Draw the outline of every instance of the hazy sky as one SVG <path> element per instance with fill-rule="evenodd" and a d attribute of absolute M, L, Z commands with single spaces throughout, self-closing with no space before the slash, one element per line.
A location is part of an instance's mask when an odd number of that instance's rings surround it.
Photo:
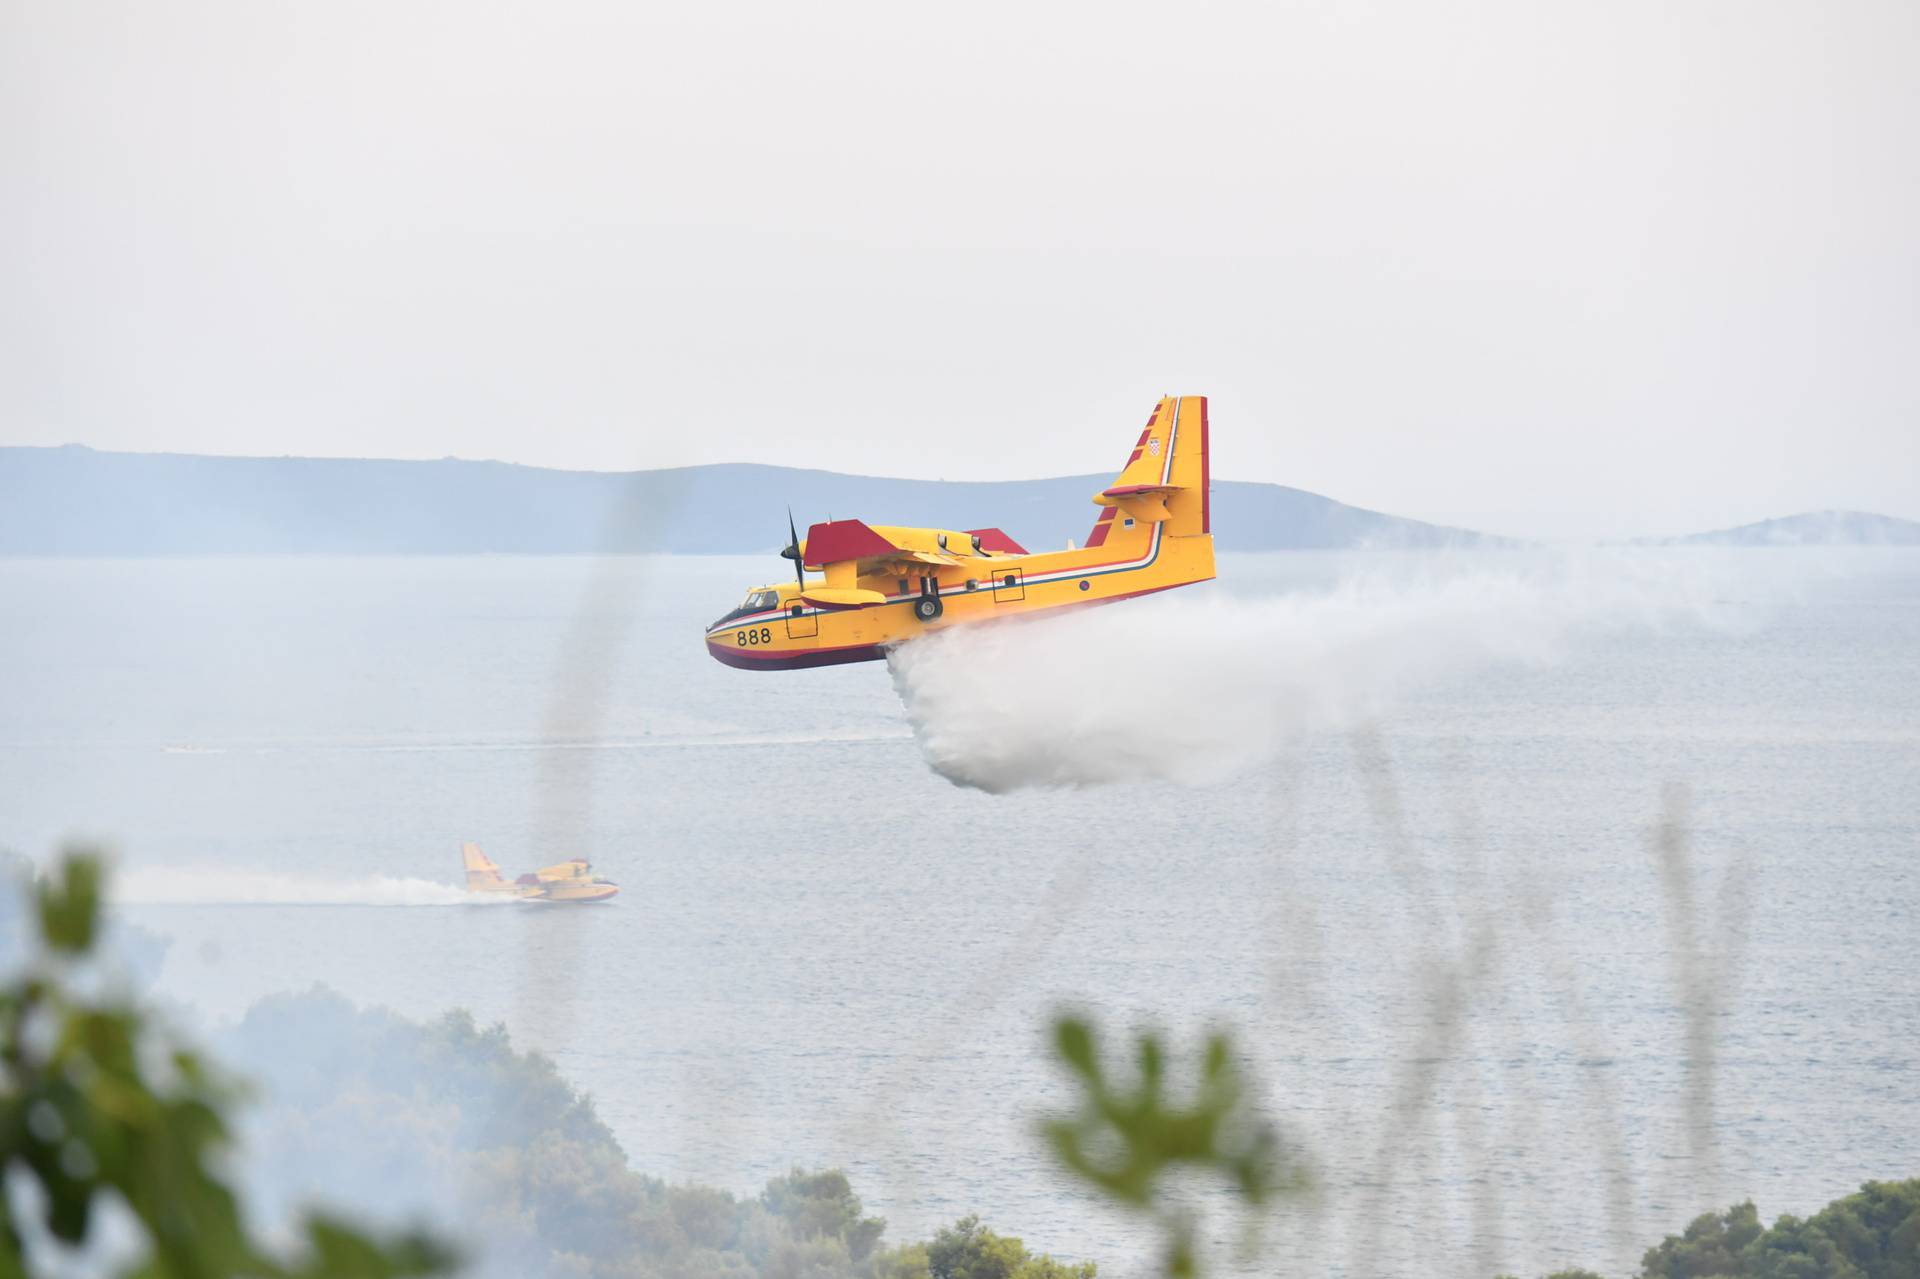
<path fill-rule="evenodd" d="M 1920 518 L 1920 5 L 1913 0 L 1087 6 L 731 4 L 0 0 L 0 442 L 241 453 L 483 457 L 606 470 L 740 459 L 899 475 L 983 478 L 1115 470 L 1162 391 L 1212 395 L 1217 477 L 1282 481 L 1393 512 L 1527 534 L 1660 533 L 1837 505 Z"/>

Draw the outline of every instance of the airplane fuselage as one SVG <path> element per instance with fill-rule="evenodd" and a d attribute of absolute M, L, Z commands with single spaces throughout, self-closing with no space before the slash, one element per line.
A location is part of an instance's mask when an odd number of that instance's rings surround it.
<path fill-rule="evenodd" d="M 1213 579 L 1215 573 L 1212 537 L 1168 535 L 1156 524 L 1144 547 L 1117 555 L 1104 546 L 1024 555 L 963 556 L 952 566 L 926 566 L 904 578 L 889 580 L 885 600 L 828 608 L 805 602 L 796 584 L 764 588 L 778 593 L 775 607 L 717 622 L 705 635 L 710 654 L 723 663 L 743 669 L 779 670 L 881 659 L 889 646 L 957 625 L 1115 601 Z M 931 590 L 940 603 L 939 615 L 924 621 L 918 613 Z M 919 579 L 933 576 L 931 589 Z"/>
<path fill-rule="evenodd" d="M 854 520 L 815 525 L 803 547 L 797 538 L 787 555 L 823 575 L 821 584 L 793 582 L 753 589 L 744 604 L 707 628 L 705 639 L 710 655 L 727 665 L 750 670 L 781 670 L 880 659 L 892 645 L 952 627 L 1120 600 L 1208 580 L 1215 576 L 1210 510 L 1207 407 L 1204 397 L 1166 397 L 1151 416 L 1116 484 L 1092 499 L 1102 510 L 1083 548 L 1030 554 L 997 529 L 967 531 L 869 526 Z"/>
<path fill-rule="evenodd" d="M 467 842 L 462 848 L 468 893 L 481 898 L 500 898 L 530 902 L 595 902 L 608 900 L 619 893 L 618 885 L 594 875 L 590 863 L 584 858 L 575 858 L 508 880 L 477 843 Z"/>

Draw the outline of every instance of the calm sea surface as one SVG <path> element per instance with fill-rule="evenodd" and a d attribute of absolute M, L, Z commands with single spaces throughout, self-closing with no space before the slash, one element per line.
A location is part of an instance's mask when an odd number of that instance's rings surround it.
<path fill-rule="evenodd" d="M 1265 1238 L 1299 1272 L 1489 1274 L 1579 1264 L 1618 1270 L 1696 1213 L 1752 1196 L 1766 1215 L 1809 1211 L 1867 1179 L 1920 1173 L 1920 552 L 1661 552 L 1576 556 L 1225 555 L 1218 585 L 1085 615 L 1067 641 L 997 637 L 977 658 L 950 644 L 921 683 L 876 664 L 781 675 L 738 673 L 704 657 L 699 631 L 781 560 L 508 558 L 0 561 L 0 846 L 43 857 L 65 836 L 99 835 L 120 849 L 128 913 L 171 941 L 157 990 L 214 1027 L 266 994 L 319 984 L 421 1018 L 460 1004 L 547 1052 L 589 1093 L 640 1170 L 747 1191 L 791 1165 L 843 1165 L 898 1240 L 970 1211 L 1036 1247 L 1140 1273 L 1152 1236 L 1061 1182 L 1032 1129 L 1063 1093 L 1043 1032 L 1057 1006 L 1091 1007 L 1113 1031 L 1151 1022 L 1188 1044 L 1209 1025 L 1234 1029 L 1271 1111 L 1317 1167 L 1318 1199 L 1276 1213 Z M 460 843 L 471 838 L 511 872 L 582 853 L 624 890 L 607 909 L 466 908 L 456 903 Z M 1653 834 L 1665 810 L 1685 828 L 1681 857 L 1665 879 Z M 1084 786 L 1019 788 L 1033 760 Z M 1238 1237 L 1212 1202 L 1212 1236 Z"/>

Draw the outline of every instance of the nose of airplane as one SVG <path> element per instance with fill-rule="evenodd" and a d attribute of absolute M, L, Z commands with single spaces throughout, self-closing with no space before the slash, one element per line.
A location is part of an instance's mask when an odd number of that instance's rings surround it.
<path fill-rule="evenodd" d="M 733 640 L 733 631 L 707 637 L 706 646 L 709 656 L 727 666 L 738 669 L 749 670 L 777 669 L 781 664 L 771 649 L 742 647 Z"/>

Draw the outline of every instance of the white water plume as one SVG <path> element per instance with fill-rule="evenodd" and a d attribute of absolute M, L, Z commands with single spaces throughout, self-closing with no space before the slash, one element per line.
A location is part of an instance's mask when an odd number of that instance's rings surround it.
<path fill-rule="evenodd" d="M 377 875 L 350 877 L 327 877 L 208 867 L 124 867 L 113 878 L 113 899 L 122 905 L 331 905 L 432 906 L 466 905 L 491 899 L 472 897 L 459 887 L 420 878 Z"/>
<path fill-rule="evenodd" d="M 1203 784 L 1270 759 L 1288 736 L 1367 723 L 1422 685 L 1496 664 L 1550 665 L 1585 635 L 1702 623 L 1721 612 L 1721 593 L 1701 577 L 1701 565 L 1624 553 L 1572 558 L 1523 556 L 1431 563 L 1419 578 L 1369 573 L 1328 588 L 1259 598 L 1187 593 L 993 626 L 945 631 L 900 647 L 888 659 L 895 684 L 930 766 L 953 782 L 990 791 L 1155 780 Z"/>

